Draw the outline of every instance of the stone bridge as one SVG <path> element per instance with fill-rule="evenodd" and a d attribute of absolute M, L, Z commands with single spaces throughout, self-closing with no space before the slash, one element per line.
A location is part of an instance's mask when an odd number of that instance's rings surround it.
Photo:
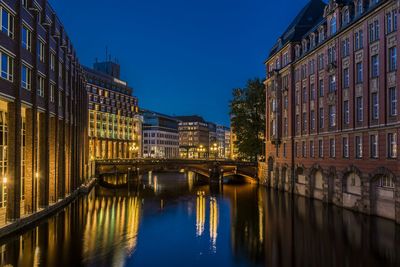
<path fill-rule="evenodd" d="M 247 162 L 242 162 L 222 160 L 198 160 L 176 159 L 117 159 L 113 160 L 96 160 L 95 165 L 96 177 L 100 177 L 106 174 L 127 174 L 131 173 L 136 174 L 145 173 L 149 171 L 180 171 L 182 170 L 195 172 L 209 178 L 210 182 L 219 181 L 224 177 L 240 177 L 249 182 L 258 183 L 258 170 L 257 163 Z"/>

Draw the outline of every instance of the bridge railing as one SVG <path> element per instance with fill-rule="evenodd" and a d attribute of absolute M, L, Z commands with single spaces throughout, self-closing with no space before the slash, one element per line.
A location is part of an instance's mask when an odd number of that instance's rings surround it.
<path fill-rule="evenodd" d="M 146 164 L 159 164 L 172 163 L 177 164 L 175 163 L 182 164 L 202 164 L 217 163 L 221 165 L 249 166 L 253 167 L 258 165 L 256 162 L 237 161 L 227 160 L 223 160 L 219 159 L 215 160 L 209 159 L 182 159 L 176 158 L 178 159 L 105 159 L 101 159 L 95 160 L 96 165 L 125 165 L 129 164 L 129 165 L 133 164 L 137 165 Z"/>

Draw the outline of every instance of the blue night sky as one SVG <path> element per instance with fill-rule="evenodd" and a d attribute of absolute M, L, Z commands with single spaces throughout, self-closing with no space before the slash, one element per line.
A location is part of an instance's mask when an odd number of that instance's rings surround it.
<path fill-rule="evenodd" d="M 121 75 L 134 89 L 134 95 L 139 96 L 140 107 L 172 115 L 201 115 L 207 120 L 229 126 L 229 104 L 232 88 L 244 86 L 248 79 L 256 77 L 265 78 L 264 62 L 272 45 L 302 7 L 306 4 L 307 0 L 129 0 L 49 0 L 61 19 L 77 51 L 81 63 L 91 67 L 96 58 L 103 61 L 107 45 L 113 58 L 117 58 L 121 66 Z"/>

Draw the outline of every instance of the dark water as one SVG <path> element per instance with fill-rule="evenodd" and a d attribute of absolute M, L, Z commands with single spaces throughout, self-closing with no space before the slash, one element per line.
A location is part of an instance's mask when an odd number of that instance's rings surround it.
<path fill-rule="evenodd" d="M 355 266 L 400 266 L 400 232 L 394 223 L 381 219 L 371 218 L 302 198 L 295 198 L 293 207 L 291 196 L 252 185 L 238 185 L 210 186 L 200 182 L 193 174 L 153 174 L 149 177 L 142 177 L 141 182 L 131 186 L 129 192 L 126 188 L 119 190 L 96 188 L 91 195 L 78 200 L 65 210 L 23 234 L 0 241 L 0 264 L 12 266 L 200 266 Z"/>

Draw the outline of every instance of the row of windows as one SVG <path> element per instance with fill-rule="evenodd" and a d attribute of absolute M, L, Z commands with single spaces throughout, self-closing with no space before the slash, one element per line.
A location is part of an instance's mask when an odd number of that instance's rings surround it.
<path fill-rule="evenodd" d="M 388 89 L 388 106 L 389 116 L 396 116 L 398 107 L 397 106 L 397 91 L 395 87 L 393 87 Z M 372 120 L 379 120 L 379 97 L 378 92 L 373 92 L 375 93 L 371 93 L 370 107 L 371 115 Z M 362 96 L 358 96 L 360 97 L 356 97 L 355 106 L 355 112 L 356 122 L 363 122 L 364 118 L 364 101 Z M 336 126 L 337 122 L 337 110 L 335 105 L 328 105 L 329 127 L 331 128 Z M 307 113 L 303 111 L 302 116 L 302 127 L 300 127 L 300 116 L 298 113 L 296 116 L 296 134 L 300 134 L 301 130 L 306 131 L 307 127 Z M 343 103 L 343 125 L 350 125 L 350 107 L 349 100 L 345 100 Z M 325 111 L 324 107 L 320 107 L 318 110 L 318 116 L 319 128 L 322 129 L 325 127 L 325 121 L 324 117 Z M 315 110 L 310 110 L 310 129 L 315 131 L 316 127 L 316 117 Z M 284 133 L 286 136 L 288 128 L 287 119 L 285 116 L 283 125 L 284 129 Z"/>
<path fill-rule="evenodd" d="M 295 70 L 295 81 L 297 82 L 306 78 L 307 78 L 307 74 L 311 75 L 315 74 L 315 60 L 313 59 L 308 62 L 308 69 L 307 64 L 302 65 L 301 67 Z M 388 50 L 388 71 L 392 72 L 397 70 L 397 47 L 390 47 Z M 375 78 L 379 76 L 379 55 L 374 55 L 370 57 L 371 71 L 371 77 Z M 355 71 L 356 83 L 363 83 L 363 62 L 357 62 L 355 66 Z M 346 88 L 350 86 L 350 81 L 349 77 L 350 73 L 348 68 L 343 68 L 343 87 Z M 336 53 L 334 47 L 330 47 L 328 50 L 328 63 L 331 64 L 336 62 Z M 319 71 L 323 69 L 325 65 L 324 60 L 324 54 L 322 53 L 317 56 L 318 67 Z M 348 56 L 349 54 L 348 49 L 344 48 L 342 51 L 344 56 Z M 336 83 L 331 85 L 331 81 L 330 79 L 330 90 L 335 90 Z M 334 74 L 331 79 L 335 80 Z M 284 84 L 289 82 L 282 81 Z M 346 41 L 344 45 L 345 47 L 347 42 Z M 307 69 L 310 72 L 307 73 Z"/>
<path fill-rule="evenodd" d="M 309 149 L 309 157 L 314 159 L 315 155 L 315 145 L 312 139 L 308 144 L 304 141 L 295 143 L 294 152 L 295 157 L 307 157 L 307 149 Z M 387 158 L 392 159 L 396 159 L 398 154 L 397 149 L 397 133 L 387 133 L 387 139 L 386 143 L 387 147 Z M 379 158 L 378 135 L 374 134 L 369 136 L 369 146 L 370 158 L 377 159 Z M 363 138 L 360 136 L 355 136 L 354 141 L 354 148 L 355 158 L 360 159 L 364 157 L 363 146 Z M 342 137 L 342 158 L 350 158 L 350 152 L 349 137 Z M 336 158 L 337 147 L 336 146 L 336 141 L 333 137 L 329 139 L 328 148 L 329 158 Z M 324 142 L 321 138 L 318 141 L 318 149 L 317 153 L 319 158 L 324 158 Z M 283 156 L 286 157 L 287 155 L 286 146 L 286 142 L 283 145 Z M 298 146 L 301 145 L 301 148 Z"/>
<path fill-rule="evenodd" d="M 144 144 L 153 144 L 164 145 L 179 146 L 179 142 L 170 141 L 164 140 L 144 140 Z"/>
<path fill-rule="evenodd" d="M 179 136 L 178 135 L 174 135 L 161 133 L 157 133 L 157 134 L 153 132 L 151 133 L 149 133 L 145 132 L 144 135 L 145 138 L 148 137 L 156 138 L 154 137 L 162 138 L 173 139 L 178 140 L 179 138 Z"/>
<path fill-rule="evenodd" d="M 121 94 L 111 91 L 102 89 L 92 86 L 88 85 L 87 88 L 87 90 L 90 94 L 90 92 L 94 94 L 93 97 L 95 97 L 100 96 L 100 97 L 104 96 L 104 97 L 112 100 L 115 99 L 116 101 L 120 101 L 126 103 L 130 103 L 134 105 L 137 105 L 137 99 L 129 95 Z"/>

